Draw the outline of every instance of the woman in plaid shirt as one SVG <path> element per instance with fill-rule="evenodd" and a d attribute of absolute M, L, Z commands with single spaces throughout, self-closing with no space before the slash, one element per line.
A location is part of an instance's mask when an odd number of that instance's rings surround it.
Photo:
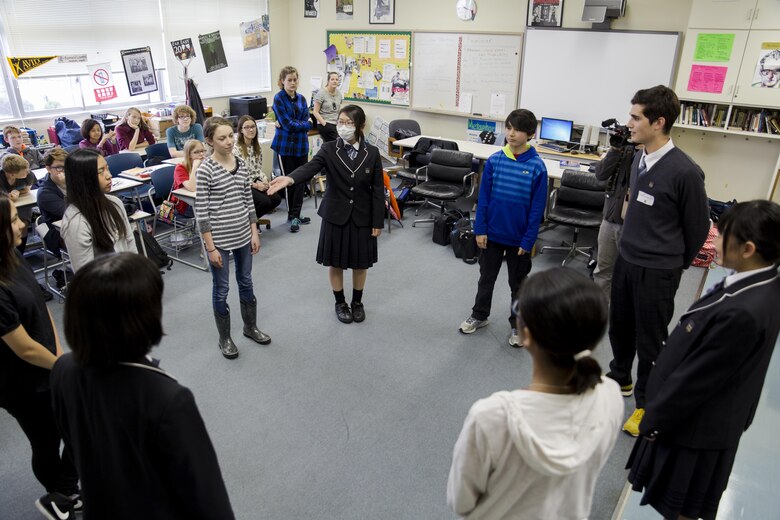
<path fill-rule="evenodd" d="M 277 127 L 271 147 L 278 153 L 283 174 L 290 173 L 307 162 L 308 156 L 308 132 L 312 127 L 309 117 L 308 105 L 304 96 L 297 93 L 298 81 L 298 72 L 293 66 L 286 66 L 281 70 L 278 83 L 281 89 L 274 97 L 273 108 L 277 121 Z M 301 224 L 310 224 L 310 218 L 301 216 L 305 186 L 301 185 L 296 185 L 287 189 L 288 220 L 291 232 L 298 232 Z"/>

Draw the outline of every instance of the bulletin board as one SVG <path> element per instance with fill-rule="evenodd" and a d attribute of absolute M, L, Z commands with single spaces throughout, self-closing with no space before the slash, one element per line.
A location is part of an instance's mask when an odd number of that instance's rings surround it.
<path fill-rule="evenodd" d="M 339 72 L 341 76 L 340 89 L 345 100 L 409 107 L 411 83 L 410 73 L 412 32 L 365 31 L 327 31 L 327 44 L 336 46 L 336 56 L 327 66 L 327 72 Z"/>

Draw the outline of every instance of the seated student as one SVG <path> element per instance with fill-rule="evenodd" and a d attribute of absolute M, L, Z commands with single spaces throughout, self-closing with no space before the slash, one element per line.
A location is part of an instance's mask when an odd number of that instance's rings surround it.
<path fill-rule="evenodd" d="M 68 204 L 62 220 L 61 233 L 64 240 L 70 257 L 73 270 L 77 271 L 97 255 L 113 252 L 137 252 L 133 234 L 122 202 L 116 197 L 108 194 L 111 188 L 111 174 L 105 159 L 95 151 L 79 149 L 75 151 L 66 158 L 65 165 Z"/>
<path fill-rule="evenodd" d="M 172 190 L 183 188 L 193 192 L 196 191 L 196 171 L 207 155 L 204 143 L 195 139 L 191 139 L 186 142 L 183 150 L 184 154 L 184 160 L 175 166 Z M 177 213 L 186 217 L 193 217 L 194 213 L 191 207 L 186 203 L 173 196 L 170 198 L 174 202 Z"/>
<path fill-rule="evenodd" d="M 158 519 L 189 518 L 231 520 L 234 516 L 215 452 L 191 391 L 181 385 L 149 357 L 149 351 L 162 340 L 162 307 L 163 281 L 157 267 L 143 256 L 121 253 L 102 256 L 84 266 L 71 282 L 64 312 L 65 336 L 73 352 L 63 356 L 54 364 L 51 377 L 54 417 L 65 440 L 71 446 L 81 480 L 85 519 Z"/>
<path fill-rule="evenodd" d="M 31 146 L 26 146 L 23 142 L 22 134 L 19 128 L 10 125 L 3 128 L 3 137 L 9 147 L 4 154 L 14 154 L 24 157 L 27 161 L 31 169 L 37 169 L 43 167 L 43 157 L 37 149 Z"/>
<path fill-rule="evenodd" d="M 174 110 L 172 117 L 173 121 L 176 126 L 169 127 L 166 131 L 167 145 L 171 157 L 184 157 L 183 149 L 186 142 L 191 139 L 195 139 L 202 142 L 204 141 L 203 128 L 199 123 L 195 123 L 196 114 L 194 110 L 186 105 L 177 105 Z"/>
<path fill-rule="evenodd" d="M 521 287 L 515 308 L 519 307 L 517 321 L 523 344 L 533 360 L 532 380 L 525 388 L 499 392 L 478 401 L 471 407 L 454 449 L 447 490 L 447 502 L 455 513 L 471 518 L 582 519 L 589 517 L 596 480 L 615 443 L 622 419 L 623 403 L 617 383 L 601 375 L 601 370 L 591 351 L 604 335 L 607 321 L 607 305 L 601 290 L 584 276 L 570 269 L 554 268 L 530 276 Z"/>
<path fill-rule="evenodd" d="M 37 180 L 34 174 L 30 171 L 30 167 L 28 163 L 22 156 L 10 153 L 3 156 L 1 161 L 2 171 L 0 175 L 0 192 L 6 193 L 11 201 L 16 202 L 23 195 L 27 194 L 30 190 L 32 186 L 36 184 Z M 28 225 L 23 229 L 22 242 L 19 247 L 19 251 L 23 254 L 26 246 L 27 238 L 27 228 L 30 223 L 32 215 L 32 206 L 18 207 L 19 218 Z"/>
<path fill-rule="evenodd" d="M 281 203 L 281 195 L 275 193 L 271 195 L 266 194 L 270 185 L 268 177 L 262 170 L 262 151 L 259 143 L 256 123 L 255 119 L 248 115 L 243 115 L 238 122 L 238 133 L 236 142 L 233 149 L 233 154 L 244 161 L 252 187 L 252 196 L 257 216 L 260 217 L 269 213 Z"/>
<path fill-rule="evenodd" d="M 93 149 L 97 151 L 105 157 L 119 153 L 120 149 L 116 136 L 116 132 L 112 130 L 104 134 L 102 126 L 97 120 L 89 118 L 84 120 L 81 126 L 81 134 L 83 138 L 79 143 L 79 148 Z"/>
<path fill-rule="evenodd" d="M 149 129 L 148 123 L 144 120 L 139 109 L 133 107 L 129 107 L 126 112 L 120 123 L 116 128 L 116 136 L 119 143 L 120 150 L 128 150 L 132 151 L 143 148 L 156 142 L 155 137 Z"/>
<path fill-rule="evenodd" d="M 62 220 L 66 206 L 65 198 L 66 190 L 66 185 L 64 169 L 65 161 L 68 155 L 63 148 L 54 148 L 46 153 L 44 157 L 44 163 L 48 173 L 45 179 L 41 182 L 37 196 L 37 205 L 41 213 L 42 221 L 50 228 L 43 239 L 48 250 L 52 251 L 55 255 L 59 255 L 61 238 L 59 230 L 52 223 Z"/>

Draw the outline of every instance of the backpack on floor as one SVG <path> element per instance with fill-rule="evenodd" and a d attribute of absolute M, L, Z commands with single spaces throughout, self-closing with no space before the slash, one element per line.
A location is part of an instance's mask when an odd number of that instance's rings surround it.
<path fill-rule="evenodd" d="M 466 264 L 473 264 L 477 262 L 479 258 L 479 249 L 476 243 L 476 236 L 473 230 L 473 223 L 469 217 L 463 217 L 456 222 L 451 233 L 451 242 L 456 258 L 461 258 Z"/>
<path fill-rule="evenodd" d="M 435 217 L 433 226 L 432 241 L 438 244 L 445 246 L 450 244 L 452 231 L 455 222 L 467 215 L 455 209 L 449 209 L 440 214 Z"/>
<path fill-rule="evenodd" d="M 140 241 L 143 240 L 143 245 L 146 251 L 146 255 L 158 268 L 170 270 L 173 263 L 169 256 L 161 247 L 154 237 L 144 230 L 142 230 L 140 240 L 138 230 L 133 232 L 139 254 L 143 254 L 143 250 Z"/>

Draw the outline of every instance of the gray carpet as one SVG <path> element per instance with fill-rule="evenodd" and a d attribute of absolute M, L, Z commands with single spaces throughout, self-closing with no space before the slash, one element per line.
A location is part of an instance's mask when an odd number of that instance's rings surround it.
<path fill-rule="evenodd" d="M 210 301 L 211 275 L 179 264 L 165 274 L 165 338 L 152 354 L 185 385 L 192 389 L 214 443 L 237 519 L 280 519 L 455 518 L 445 504 L 445 490 L 453 446 L 471 403 L 498 390 L 517 388 L 530 382 L 530 358 L 526 352 L 507 346 L 509 293 L 503 269 L 496 287 L 491 325 L 469 336 L 457 333 L 459 323 L 469 315 L 476 289 L 479 268 L 454 258 L 451 248 L 432 243 L 430 226 L 411 228 L 413 214 L 406 214 L 404 230 L 397 227 L 379 238 L 379 262 L 370 270 L 363 300 L 368 317 L 365 323 L 345 325 L 336 320 L 326 270 L 314 262 L 319 223 L 311 199 L 306 199 L 304 211 L 313 221 L 294 236 L 286 230 L 284 209 L 271 215 L 273 229 L 262 234 L 263 248 L 254 261 L 253 274 L 260 315 L 259 326 L 273 337 L 272 345 L 262 348 L 240 335 L 237 292 L 233 281 L 229 301 L 234 308 L 233 336 L 242 354 L 236 361 L 223 360 L 217 348 Z M 6 519 L 37 519 L 33 501 L 44 492 L 30 470 L 29 447 L 17 424 L 4 410 L 0 412 L 0 514 Z M 598 483 L 591 518 L 610 519 L 625 481 L 624 465 L 634 440 L 622 434 Z M 703 273 L 695 268 L 685 272 L 677 299 L 678 313 L 692 301 Z M 534 271 L 560 264 L 560 254 L 544 254 L 534 258 Z M 571 232 L 555 228 L 541 235 L 542 243 L 555 244 Z M 604 368 L 611 356 L 605 339 L 595 353 Z M 61 331 L 62 304 L 49 304 Z M 571 268 L 587 273 L 584 257 L 570 263 Z M 594 243 L 595 233 L 583 232 L 581 242 Z M 626 415 L 634 403 L 626 400 Z M 352 283 L 346 282 L 348 298 Z"/>

